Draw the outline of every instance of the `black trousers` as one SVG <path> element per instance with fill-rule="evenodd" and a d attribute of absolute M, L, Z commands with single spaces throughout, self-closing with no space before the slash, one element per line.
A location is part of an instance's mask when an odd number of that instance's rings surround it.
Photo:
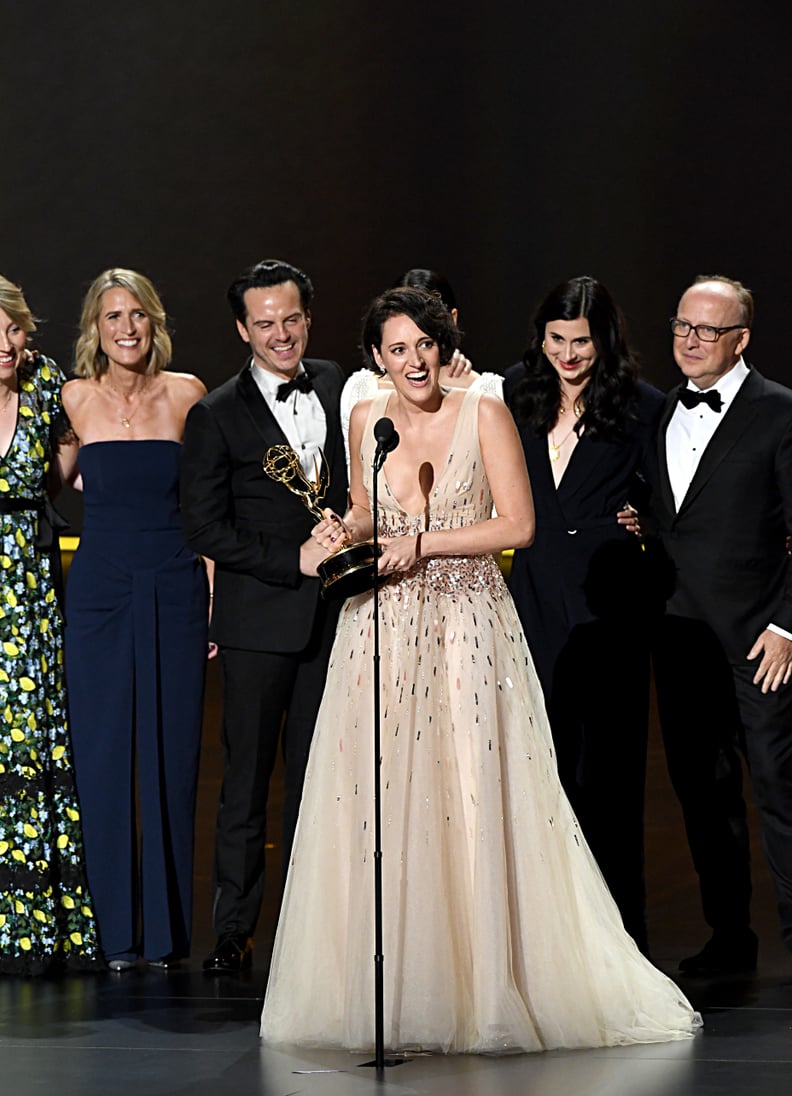
<path fill-rule="evenodd" d="M 625 927 L 644 953 L 648 952 L 645 912 L 644 845 L 644 812 L 650 666 L 648 630 L 630 629 L 620 620 L 598 620 L 576 626 L 556 662 L 550 689 L 545 692 L 561 782 L 624 921 Z"/>
<path fill-rule="evenodd" d="M 320 605 L 310 645 L 302 652 L 286 654 L 226 648 L 220 650 L 223 671 L 224 707 L 222 730 L 224 773 L 216 827 L 213 922 L 218 936 L 229 934 L 250 935 L 255 931 L 264 891 L 268 791 L 280 743 L 284 754 L 285 782 L 282 828 L 282 871 L 285 879 L 296 824 L 312 735 L 324 687 L 337 618 L 337 605 Z"/>
<path fill-rule="evenodd" d="M 653 653 L 659 708 L 670 778 L 682 807 L 689 845 L 699 879 L 704 917 L 715 932 L 738 933 L 749 927 L 751 890 L 749 839 L 742 787 L 741 753 L 746 758 L 760 818 L 763 847 L 774 879 L 784 941 L 792 949 L 792 686 L 782 686 L 778 692 L 764 694 L 753 682 L 757 662 L 730 663 L 715 633 L 704 622 L 667 615 L 659 625 Z"/>

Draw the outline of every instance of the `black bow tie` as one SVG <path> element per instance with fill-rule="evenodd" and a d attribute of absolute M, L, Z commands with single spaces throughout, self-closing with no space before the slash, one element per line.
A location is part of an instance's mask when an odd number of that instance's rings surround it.
<path fill-rule="evenodd" d="M 299 391 L 307 393 L 313 390 L 313 384 L 307 373 L 303 372 L 295 375 L 292 379 L 287 382 L 280 384 L 276 392 L 276 400 L 279 402 L 285 401 L 293 391 Z"/>
<path fill-rule="evenodd" d="M 688 409 L 692 409 L 703 403 L 707 404 L 715 413 L 720 413 L 723 403 L 721 395 L 716 389 L 712 389 L 701 391 L 695 391 L 685 386 L 678 388 L 678 400 Z"/>

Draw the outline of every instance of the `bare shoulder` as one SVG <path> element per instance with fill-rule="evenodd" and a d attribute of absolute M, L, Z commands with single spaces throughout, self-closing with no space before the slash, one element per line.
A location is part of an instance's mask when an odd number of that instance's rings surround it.
<path fill-rule="evenodd" d="M 61 391 L 63 399 L 72 402 L 79 398 L 79 387 L 82 382 L 76 379 L 68 380 L 63 384 Z"/>
<path fill-rule="evenodd" d="M 177 397 L 187 399 L 192 398 L 193 402 L 203 397 L 207 392 L 206 385 L 194 374 L 166 371 L 162 375 L 171 392 Z"/>
<path fill-rule="evenodd" d="M 481 393 L 479 397 L 478 412 L 478 433 L 482 451 L 504 454 L 513 447 L 522 451 L 522 447 L 517 429 L 510 411 L 501 399 L 491 394 Z"/>
<path fill-rule="evenodd" d="M 61 390 L 64 396 L 66 396 L 71 400 L 76 400 L 80 398 L 81 394 L 85 392 L 88 382 L 80 378 L 75 378 L 66 381 L 63 385 Z"/>
<path fill-rule="evenodd" d="M 160 374 L 164 382 L 166 398 L 169 406 L 176 415 L 177 420 L 182 422 L 191 408 L 207 394 L 207 389 L 201 380 L 192 374 L 172 372 L 168 371 Z"/>
<path fill-rule="evenodd" d="M 371 409 L 372 399 L 366 398 L 357 401 L 352 408 L 350 416 L 350 425 L 354 424 L 362 426 L 365 422 Z"/>
<path fill-rule="evenodd" d="M 478 416 L 480 428 L 496 430 L 511 429 L 513 425 L 513 421 L 511 413 L 504 402 L 493 394 L 481 392 L 479 396 Z"/>
<path fill-rule="evenodd" d="M 67 414 L 71 417 L 82 409 L 91 399 L 97 388 L 97 382 L 91 379 L 83 378 L 75 378 L 65 382 L 61 390 L 62 402 Z"/>

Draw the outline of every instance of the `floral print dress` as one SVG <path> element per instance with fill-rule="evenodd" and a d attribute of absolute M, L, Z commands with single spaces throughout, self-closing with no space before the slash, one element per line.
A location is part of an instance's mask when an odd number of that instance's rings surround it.
<path fill-rule="evenodd" d="M 55 363 L 35 353 L 19 371 L 19 406 L 15 435 L 0 462 L 0 973 L 37 974 L 56 968 L 82 969 L 101 963 L 92 905 L 85 879 L 79 807 L 76 796 L 67 723 L 63 660 L 63 619 L 56 596 L 52 563 L 46 541 L 45 481 L 51 458 L 53 428 L 61 413 L 60 391 L 64 378 Z"/>

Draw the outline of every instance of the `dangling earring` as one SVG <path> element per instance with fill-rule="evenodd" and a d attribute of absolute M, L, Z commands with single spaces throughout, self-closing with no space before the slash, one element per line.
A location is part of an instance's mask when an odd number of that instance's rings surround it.
<path fill-rule="evenodd" d="M 541 349 L 543 353 L 546 353 L 545 346 L 545 341 L 544 339 L 541 345 Z"/>

